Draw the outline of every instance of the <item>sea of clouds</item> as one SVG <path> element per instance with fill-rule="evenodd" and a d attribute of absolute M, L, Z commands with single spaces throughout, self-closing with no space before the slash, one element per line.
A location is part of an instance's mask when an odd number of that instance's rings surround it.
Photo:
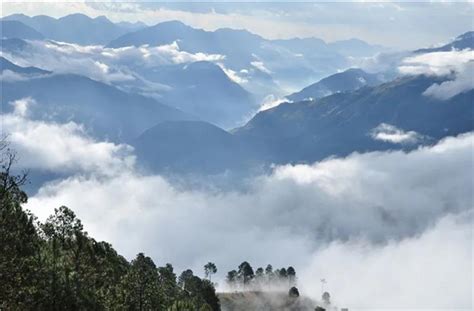
<path fill-rule="evenodd" d="M 356 308 L 447 308 L 470 309 L 472 296 L 473 154 L 474 133 L 470 133 L 446 139 L 433 146 L 423 147 L 408 153 L 400 151 L 353 154 L 344 158 L 333 158 L 311 164 L 275 166 L 271 173 L 254 177 L 246 181 L 246 187 L 226 190 L 200 187 L 182 186 L 162 176 L 146 174 L 137 169 L 132 147 L 99 141 L 89 136 L 78 123 L 55 123 L 28 119 L 28 107 L 39 103 L 30 98 L 14 102 L 14 113 L 3 115 L 5 131 L 10 133 L 9 140 L 21 156 L 20 166 L 35 170 L 67 173 L 67 177 L 45 184 L 30 199 L 26 207 L 43 220 L 61 205 L 67 205 L 75 211 L 93 237 L 111 242 L 118 251 L 130 259 L 142 250 L 161 265 L 171 261 L 178 270 L 190 267 L 200 274 L 204 263 L 214 261 L 220 269 L 217 278 L 223 290 L 225 273 L 247 259 L 255 268 L 270 263 L 276 267 L 293 265 L 297 269 L 299 290 L 315 299 L 320 297 L 320 278 L 328 279 L 327 287 L 335 302 Z"/>

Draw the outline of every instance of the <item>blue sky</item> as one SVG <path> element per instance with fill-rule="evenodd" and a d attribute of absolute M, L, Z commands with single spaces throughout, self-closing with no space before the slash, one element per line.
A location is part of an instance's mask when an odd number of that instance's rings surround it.
<path fill-rule="evenodd" d="M 20 12 L 29 15 L 44 14 L 57 17 L 79 12 L 93 17 L 103 15 L 114 21 L 142 21 L 150 25 L 163 21 L 177 19 L 196 27 L 211 30 L 222 27 L 244 28 L 268 38 L 310 37 L 314 36 L 330 41 L 357 37 L 375 44 L 408 49 L 443 43 L 460 34 L 474 28 L 472 18 L 474 11 L 472 2 L 314 2 L 271 2 L 202 2 L 196 1 L 165 3 L 155 2 L 124 2 L 120 1 L 108 2 L 33 2 L 23 3 L 7 1 L 2 4 L 2 16 Z"/>

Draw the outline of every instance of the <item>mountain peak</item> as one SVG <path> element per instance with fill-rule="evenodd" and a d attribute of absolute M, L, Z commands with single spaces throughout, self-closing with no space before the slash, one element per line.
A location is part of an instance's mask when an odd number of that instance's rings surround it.
<path fill-rule="evenodd" d="M 474 31 L 469 31 L 465 33 L 456 37 L 455 41 L 462 40 L 470 40 L 468 39 L 473 40 L 474 38 Z"/>
<path fill-rule="evenodd" d="M 192 27 L 187 25 L 182 22 L 178 20 L 171 20 L 167 21 L 161 22 L 151 27 L 157 28 L 161 28 L 174 29 L 178 28 L 179 29 L 192 29 Z"/>

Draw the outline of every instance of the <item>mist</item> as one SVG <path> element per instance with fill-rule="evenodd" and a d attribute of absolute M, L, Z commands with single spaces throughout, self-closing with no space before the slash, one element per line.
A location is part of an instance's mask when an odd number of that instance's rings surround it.
<path fill-rule="evenodd" d="M 363 309 L 391 307 L 410 308 L 465 308 L 469 307 L 472 260 L 472 147 L 474 134 L 469 133 L 444 140 L 433 146 L 419 148 L 411 152 L 395 151 L 354 154 L 344 158 L 332 158 L 309 165 L 292 165 L 276 166 L 269 174 L 257 176 L 245 181 L 247 186 L 224 190 L 217 188 L 178 184 L 163 176 L 143 174 L 134 167 L 132 150 L 122 153 L 110 152 L 105 158 L 93 157 L 94 165 L 84 165 L 82 172 L 73 172 L 70 177 L 46 183 L 30 200 L 26 207 L 43 220 L 59 206 L 66 205 L 75 211 L 89 233 L 98 239 L 111 242 L 117 250 L 129 259 L 142 250 L 160 264 L 172 262 L 178 271 L 190 266 L 197 274 L 202 273 L 202 265 L 209 261 L 215 262 L 219 269 L 216 279 L 223 291 L 225 274 L 246 259 L 256 268 L 271 263 L 276 267 L 293 265 L 297 270 L 299 290 L 316 300 L 320 297 L 319 278 L 328 278 L 328 289 L 336 302 Z M 84 146 L 80 150 L 70 149 L 70 153 L 88 151 L 87 143 L 113 151 L 120 146 L 102 145 L 82 131 L 61 131 L 61 135 L 82 137 Z M 28 154 L 30 135 L 21 140 L 13 140 L 13 145 Z M 107 175 L 99 169 L 102 160 L 115 165 Z M 30 122 L 25 114 L 16 120 Z M 76 157 L 71 153 L 67 159 L 74 162 Z M 68 167 L 62 158 L 59 167 Z M 41 154 L 38 145 L 33 145 L 37 153 Z M 17 125 L 16 132 L 25 129 Z M 51 170 L 53 163 L 46 163 Z"/>

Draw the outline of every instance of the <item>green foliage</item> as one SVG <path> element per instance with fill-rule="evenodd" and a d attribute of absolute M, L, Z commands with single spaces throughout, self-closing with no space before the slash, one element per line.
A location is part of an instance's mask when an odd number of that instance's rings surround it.
<path fill-rule="evenodd" d="M 15 160 L 15 155 L 7 149 L 4 143 L 0 140 L 0 151 L 7 151 L 1 154 L 0 163 L 1 168 L 0 175 L 0 310 L 11 309 L 40 308 L 45 294 L 42 281 L 43 273 L 41 265 L 40 249 L 42 245 L 42 241 L 36 232 L 35 219 L 32 214 L 22 209 L 21 204 L 27 202 L 27 196 L 20 188 L 26 180 L 26 175 L 11 176 L 10 171 L 11 167 Z"/>
<path fill-rule="evenodd" d="M 254 273 L 253 269 L 248 262 L 245 261 L 239 265 L 238 270 L 232 270 L 228 272 L 226 279 L 227 284 L 233 289 L 254 290 L 265 290 L 269 288 L 279 288 L 286 287 L 289 289 L 296 285 L 296 270 L 291 266 L 287 268 L 282 268 L 274 270 L 272 265 L 268 264 L 264 270 L 262 267 L 257 268 Z"/>
<path fill-rule="evenodd" d="M 245 261 L 240 264 L 238 268 L 238 278 L 241 279 L 244 286 L 245 287 L 254 277 L 254 273 L 253 269 L 249 263 Z"/>
<path fill-rule="evenodd" d="M 232 270 L 228 272 L 226 277 L 226 281 L 230 286 L 234 286 L 237 281 L 237 278 L 238 274 L 236 270 Z"/>
<path fill-rule="evenodd" d="M 162 296 L 164 294 L 160 291 L 159 282 L 159 278 L 158 271 L 153 261 L 142 253 L 139 253 L 135 259 L 131 263 L 130 268 L 122 280 L 120 287 L 122 295 L 120 301 L 121 307 L 130 310 L 158 310 L 164 308 Z"/>
<path fill-rule="evenodd" d="M 26 175 L 11 176 L 10 169 L 16 157 L 9 150 L 5 153 L 5 145 L 0 141 L 0 226 L 0 310 L 151 310 L 220 310 L 219 301 L 212 283 L 194 276 L 191 270 L 187 270 L 179 277 L 184 289 L 179 288 L 172 265 L 167 263 L 164 267 L 156 267 L 152 259 L 141 253 L 130 263 L 116 252 L 111 245 L 105 242 L 97 242 L 84 231 L 83 226 L 72 210 L 63 206 L 59 208 L 42 224 L 38 223 L 31 213 L 23 210 L 21 205 L 27 201 L 27 195 L 20 189 L 26 180 Z M 209 277 L 218 270 L 209 265 Z"/>
<path fill-rule="evenodd" d="M 217 268 L 215 264 L 211 262 L 209 262 L 204 266 L 204 270 L 206 278 L 210 278 L 209 279 L 211 282 L 212 275 L 216 273 L 217 273 Z"/>
<path fill-rule="evenodd" d="M 176 301 L 169 307 L 168 307 L 167 311 L 191 311 L 195 310 L 195 307 L 193 303 L 189 301 L 179 300 L 181 301 Z"/>

